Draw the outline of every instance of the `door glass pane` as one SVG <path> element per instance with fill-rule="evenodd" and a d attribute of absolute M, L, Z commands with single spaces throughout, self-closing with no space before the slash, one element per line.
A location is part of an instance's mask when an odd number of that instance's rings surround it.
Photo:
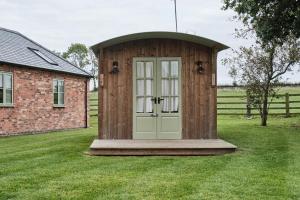
<path fill-rule="evenodd" d="M 139 97 L 137 98 L 136 107 L 136 112 L 139 113 L 143 113 L 144 111 L 144 97 Z"/>
<path fill-rule="evenodd" d="M 149 98 L 146 98 L 146 113 L 153 113 L 153 105 L 151 99 L 151 97 L 147 97 Z"/>
<path fill-rule="evenodd" d="M 163 114 L 164 113 L 169 112 L 169 98 L 167 97 L 163 97 L 163 100 L 161 101 L 162 107 L 161 106 L 162 109 Z"/>
<path fill-rule="evenodd" d="M 170 104 L 171 110 L 170 108 L 171 112 L 174 112 L 172 113 L 177 112 L 178 112 L 178 107 L 179 109 L 178 102 L 178 97 L 172 97 L 171 100 Z"/>
<path fill-rule="evenodd" d="M 144 96 L 144 80 L 137 80 L 137 95 L 140 96 Z"/>
<path fill-rule="evenodd" d="M 161 76 L 165 78 L 169 76 L 169 62 L 167 61 L 162 61 L 161 64 Z"/>
<path fill-rule="evenodd" d="M 152 78 L 153 76 L 153 62 L 146 62 L 146 77 L 148 78 Z"/>
<path fill-rule="evenodd" d="M 10 89 L 12 89 L 12 76 L 7 74 L 4 74 L 4 82 L 5 88 Z"/>
<path fill-rule="evenodd" d="M 6 102 L 7 104 L 11 104 L 12 102 L 12 90 L 10 89 L 6 89 Z"/>
<path fill-rule="evenodd" d="M 136 73 L 138 78 L 144 77 L 144 63 L 142 62 L 137 62 L 137 73 Z"/>
<path fill-rule="evenodd" d="M 172 79 L 170 80 L 171 82 L 171 96 L 178 96 L 178 80 L 176 79 Z"/>
<path fill-rule="evenodd" d="M 162 91 L 160 92 L 162 92 L 162 96 L 168 96 L 169 94 L 169 80 L 167 79 L 163 79 L 161 80 L 162 88 L 161 87 Z"/>
<path fill-rule="evenodd" d="M 152 92 L 153 94 L 152 89 L 152 82 L 154 81 L 150 80 L 146 80 L 146 95 L 148 96 L 152 96 Z"/>
<path fill-rule="evenodd" d="M 179 72 L 178 69 L 179 71 L 178 65 L 178 61 L 171 61 L 171 77 L 178 77 Z"/>

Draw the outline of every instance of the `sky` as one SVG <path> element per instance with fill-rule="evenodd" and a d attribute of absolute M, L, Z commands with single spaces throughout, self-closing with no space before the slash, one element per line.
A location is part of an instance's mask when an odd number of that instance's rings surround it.
<path fill-rule="evenodd" d="M 71 43 L 82 43 L 89 46 L 114 37 L 137 32 L 156 31 L 175 31 L 174 8 L 174 2 L 170 0 L 94 0 L 28 0 L 24 1 L 16 0 L 0 0 L 0 27 L 11 29 L 21 33 L 51 50 L 64 52 Z M 250 41 L 241 40 L 234 37 L 234 32 L 235 28 L 241 28 L 241 23 L 231 20 L 235 12 L 221 10 L 223 0 L 177 0 L 178 24 L 178 31 L 180 32 L 198 35 L 204 37 L 223 43 L 235 49 L 242 45 L 250 45 Z M 218 84 L 231 84 L 232 80 L 228 75 L 228 67 L 222 65 L 220 60 L 228 56 L 231 50 L 226 50 L 219 53 L 218 58 Z M 289 82 L 300 82 L 300 76 L 299 72 L 290 73 L 285 76 Z"/>

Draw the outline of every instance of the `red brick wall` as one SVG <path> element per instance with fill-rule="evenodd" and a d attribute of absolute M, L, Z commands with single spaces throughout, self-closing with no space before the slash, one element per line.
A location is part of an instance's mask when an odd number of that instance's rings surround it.
<path fill-rule="evenodd" d="M 4 135 L 17 134 L 29 132 L 41 132 L 53 130 L 86 127 L 88 123 L 87 103 L 86 98 L 87 100 L 88 83 L 86 78 L 62 73 L 53 72 L 25 67 L 18 67 L 14 66 L 0 65 L 0 71 L 9 71 L 13 72 L 13 91 L 14 107 L 0 107 L 0 135 Z M 53 92 L 52 90 L 54 77 L 64 79 L 65 87 L 65 108 L 57 108 L 53 107 Z"/>

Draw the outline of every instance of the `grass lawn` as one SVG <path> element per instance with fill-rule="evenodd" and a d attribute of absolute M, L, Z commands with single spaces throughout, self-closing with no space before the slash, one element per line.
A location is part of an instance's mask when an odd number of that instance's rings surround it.
<path fill-rule="evenodd" d="M 286 118 L 278 118 L 272 117 L 269 122 L 269 127 L 259 127 L 259 119 L 246 120 L 241 117 L 225 117 L 218 118 L 218 128 L 220 137 L 238 146 L 238 152 L 221 156 L 193 157 L 107 157 L 92 157 L 84 154 L 96 135 L 96 120 L 92 118 L 92 128 L 46 134 L 0 138 L 0 199 L 128 199 L 238 199 L 270 199 L 274 200 L 291 199 L 300 199 L 300 117 Z"/>

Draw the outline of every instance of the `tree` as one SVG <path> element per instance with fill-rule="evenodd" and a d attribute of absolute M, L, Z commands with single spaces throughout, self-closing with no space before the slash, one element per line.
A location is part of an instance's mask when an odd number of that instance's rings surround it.
<path fill-rule="evenodd" d="M 236 36 L 242 38 L 247 38 L 247 36 L 253 36 L 256 44 L 249 47 L 240 47 L 238 51 L 233 51 L 234 56 L 223 60 L 225 64 L 229 64 L 231 68 L 230 73 L 233 76 L 239 76 L 239 81 L 246 86 L 248 98 L 251 104 L 259 110 L 261 118 L 261 125 L 266 126 L 270 102 L 276 95 L 276 87 L 282 78 L 282 75 L 291 70 L 299 64 L 300 56 L 299 44 L 300 28 L 300 4 L 299 0 L 224 0 L 223 10 L 231 9 L 235 11 L 237 15 L 234 18 L 243 22 L 244 26 L 241 30 L 236 30 Z"/>
<path fill-rule="evenodd" d="M 233 79 L 233 83 L 231 84 L 235 87 L 238 86 L 237 80 L 238 72 L 236 68 L 235 67 L 231 67 L 233 68 L 230 68 L 229 73 L 230 77 L 234 78 Z"/>
<path fill-rule="evenodd" d="M 88 52 L 89 56 L 89 60 L 91 68 L 90 73 L 92 74 L 93 78 L 94 91 L 96 89 L 97 89 L 98 72 L 98 61 L 95 55 L 91 49 L 90 48 Z"/>
<path fill-rule="evenodd" d="M 263 45 L 259 41 L 250 47 L 240 47 L 239 50 L 233 51 L 234 56 L 223 60 L 223 64 L 231 66 L 232 75 L 239 79 L 239 82 L 246 87 L 247 94 L 250 102 L 253 106 L 259 110 L 262 127 L 267 125 L 268 112 L 270 103 L 277 93 L 276 87 L 282 78 L 282 75 L 291 70 L 300 63 L 300 41 L 290 35 L 282 45 L 269 42 L 269 45 Z"/>
<path fill-rule="evenodd" d="M 83 68 L 84 68 L 89 71 L 92 76 L 94 89 L 97 89 L 98 63 L 97 59 L 92 50 L 87 48 L 86 45 L 79 43 L 72 43 L 66 52 L 62 53 L 62 57 L 66 59 L 78 67 Z"/>
<path fill-rule="evenodd" d="M 91 63 L 90 62 L 88 58 L 88 48 L 83 44 L 78 43 L 75 43 L 71 44 L 67 51 L 62 54 L 64 58 L 68 60 L 72 63 L 78 67 L 83 68 L 84 68 Z"/>
<path fill-rule="evenodd" d="M 234 10 L 237 14 L 235 18 L 242 21 L 247 28 L 246 30 L 254 30 L 258 38 L 262 41 L 263 45 L 268 44 L 269 42 L 282 44 L 292 35 L 299 39 L 300 35 L 300 0 L 223 0 L 224 4 L 223 9 L 225 10 L 230 9 Z"/>

